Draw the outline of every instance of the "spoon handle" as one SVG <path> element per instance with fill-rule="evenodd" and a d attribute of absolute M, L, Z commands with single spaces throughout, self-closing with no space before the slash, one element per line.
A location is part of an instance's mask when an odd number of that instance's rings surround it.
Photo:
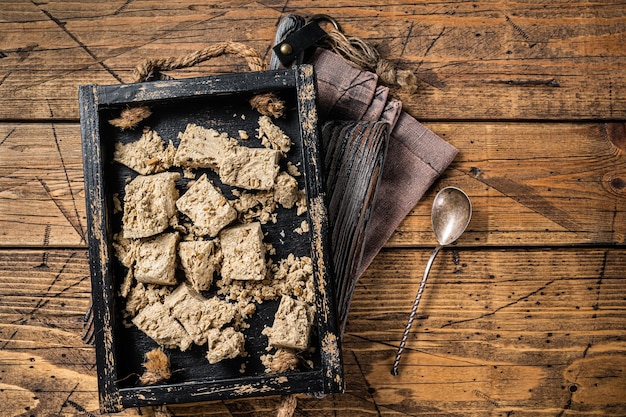
<path fill-rule="evenodd" d="M 421 299 L 430 270 L 437 253 L 443 248 L 443 245 L 439 245 L 433 250 L 427 263 L 418 291 L 416 295 L 409 318 L 402 337 L 400 343 L 393 365 L 391 373 L 397 376 L 400 359 L 407 341 L 412 324 L 416 315 L 419 303 Z"/>

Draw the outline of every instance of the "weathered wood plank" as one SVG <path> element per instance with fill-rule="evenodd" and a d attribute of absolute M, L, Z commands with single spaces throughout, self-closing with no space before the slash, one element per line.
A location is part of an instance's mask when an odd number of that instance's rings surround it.
<path fill-rule="evenodd" d="M 626 331 L 624 287 L 626 219 L 626 94 L 625 18 L 623 1 L 510 2 L 501 0 L 370 3 L 352 0 L 303 2 L 268 1 L 247 3 L 138 0 L 90 2 L 52 0 L 44 2 L 4 1 L 0 10 L 0 139 L 0 349 L 0 410 L 9 415 L 98 415 L 94 350 L 80 341 L 83 314 L 89 302 L 89 289 L 83 180 L 78 120 L 77 85 L 94 83 L 113 84 L 128 81 L 133 68 L 141 59 L 185 54 L 223 40 L 243 41 L 267 56 L 277 20 L 284 14 L 330 13 L 349 32 L 377 45 L 383 56 L 418 74 L 418 92 L 401 96 L 406 109 L 461 150 L 457 160 L 405 220 L 358 283 L 343 344 L 347 394 L 320 399 L 300 398 L 296 415 L 311 416 L 483 416 L 487 415 L 544 416 L 586 415 L 621 416 L 626 414 Z M 430 227 L 430 205 L 436 191 L 446 185 L 460 186 L 470 194 L 475 209 L 471 225 L 455 247 L 447 248 L 437 258 L 401 366 L 400 377 L 392 377 L 389 371 L 423 268 L 435 242 Z M 171 407 L 177 416 L 275 416 L 278 397 Z M 248 70 L 244 62 L 226 56 L 171 75 L 181 78 Z M 119 416 L 154 415 L 153 410 L 127 410 Z"/>
<path fill-rule="evenodd" d="M 433 123 L 428 126 L 461 150 L 456 160 L 444 174 L 439 184 L 432 188 L 400 226 L 388 244 L 392 246 L 409 246 L 427 242 L 436 245 L 430 224 L 431 204 L 437 189 L 444 185 L 457 185 L 471 196 L 474 212 L 473 217 L 467 232 L 458 240 L 461 245 L 561 245 L 567 242 L 588 243 L 625 243 L 626 233 L 626 131 L 624 124 L 559 124 L 530 123 L 472 124 L 460 123 Z"/>
<path fill-rule="evenodd" d="M 465 415 L 506 414 L 508 410 L 525 415 L 562 415 L 571 412 L 581 415 L 591 414 L 604 406 L 603 415 L 618 415 L 624 412 L 625 387 L 623 378 L 626 322 L 622 317 L 625 305 L 623 275 L 625 259 L 621 250 L 566 250 L 525 249 L 493 251 L 449 250 L 435 263 L 408 346 L 409 352 L 399 378 L 392 377 L 387 371 L 391 365 L 393 353 L 402 333 L 404 317 L 408 313 L 428 254 L 423 251 L 390 250 L 381 253 L 357 286 L 345 343 L 360 359 L 364 373 L 376 388 L 376 400 L 408 415 L 413 407 L 431 407 L 435 413 L 444 409 L 443 415 Z"/>
<path fill-rule="evenodd" d="M 474 215 L 468 231 L 458 242 L 464 246 L 513 245 L 624 244 L 626 233 L 626 132 L 624 124 L 570 123 L 459 123 L 429 123 L 428 127 L 459 148 L 460 154 L 442 178 L 406 218 L 388 243 L 390 247 L 424 245 L 430 246 L 435 243 L 430 224 L 430 206 L 437 188 L 446 185 L 461 186 L 472 198 Z M 72 123 L 0 124 L 0 246 L 85 246 L 84 235 L 86 228 L 79 125 Z"/>
<path fill-rule="evenodd" d="M 28 246 L 85 246 L 86 223 L 80 130 L 78 124 L 55 124 L 0 124 L 0 199 L 0 241 L 5 245 Z"/>
<path fill-rule="evenodd" d="M 392 377 L 389 371 L 429 250 L 384 249 L 358 283 L 343 344 L 347 393 L 322 399 L 300 398 L 297 415 L 314 416 L 399 415 L 484 416 L 512 413 L 522 415 L 593 415 L 616 416 L 626 414 L 626 317 L 625 285 L 623 278 L 626 262 L 624 249 L 574 249 L 444 250 L 436 261 L 397 377 Z M 0 399 L 5 410 L 36 415 L 75 414 L 98 415 L 94 350 L 80 341 L 83 313 L 89 302 L 88 262 L 85 250 L 1 250 L 0 255 L 0 384 Z M 178 416 L 274 416 L 279 403 L 277 397 L 170 407 Z M 137 410 L 128 410 L 119 415 L 137 415 Z"/>
<path fill-rule="evenodd" d="M 501 0 L 478 2 L 422 2 L 398 1 L 393 4 L 364 4 L 360 2 L 307 2 L 296 4 L 273 2 L 250 2 L 243 7 L 238 1 L 201 4 L 187 0 L 164 2 L 147 0 L 127 2 L 4 2 L 0 18 L 3 33 L 2 58 L 0 62 L 0 119 L 74 119 L 78 117 L 76 91 L 79 84 L 128 82 L 132 68 L 143 59 L 186 54 L 223 40 L 241 41 L 267 55 L 278 19 L 287 12 L 308 15 L 324 12 L 335 17 L 349 34 L 360 36 L 379 46 L 383 56 L 417 73 L 419 88 L 417 93 L 402 96 L 405 107 L 423 119 L 623 119 L 626 115 L 626 77 L 622 69 L 626 64 L 625 42 L 626 24 L 621 1 L 599 3 L 560 1 L 547 4 L 505 2 Z M 184 77 L 247 70 L 244 63 L 233 59 L 221 58 L 196 68 L 177 72 L 177 76 Z"/>

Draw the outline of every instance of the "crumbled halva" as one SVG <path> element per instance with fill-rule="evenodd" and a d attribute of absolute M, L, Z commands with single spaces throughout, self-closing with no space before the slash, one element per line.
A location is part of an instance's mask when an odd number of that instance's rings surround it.
<path fill-rule="evenodd" d="M 139 140 L 125 144 L 120 143 L 116 143 L 113 158 L 113 160 L 118 162 L 126 166 L 143 175 L 147 175 L 162 172 L 168 169 L 173 165 L 176 149 L 170 140 L 166 149 L 163 139 L 159 136 L 157 132 L 146 127 L 142 135 Z"/>
<path fill-rule="evenodd" d="M 275 223 L 277 219 L 276 213 L 274 213 L 277 206 L 274 197 L 273 191 L 260 191 L 256 192 L 234 192 L 239 198 L 232 203 L 239 215 L 238 216 L 242 223 L 248 223 L 254 221 L 258 221 L 263 224 L 267 224 L 269 222 Z"/>
<path fill-rule="evenodd" d="M 233 327 L 228 327 L 220 331 L 217 329 L 211 329 L 208 333 L 208 351 L 206 356 L 209 363 L 214 364 L 225 359 L 232 359 L 245 354 L 245 349 L 244 345 L 245 341 L 243 333 L 236 331 Z"/>
<path fill-rule="evenodd" d="M 123 298 L 127 296 L 134 281 L 133 265 L 134 266 L 138 239 L 127 239 L 122 237 L 120 233 L 114 235 L 112 244 L 116 257 L 123 266 L 127 268 L 127 272 L 120 286 L 119 293 Z"/>
<path fill-rule="evenodd" d="M 167 148 L 157 133 L 146 129 L 140 140 L 130 144 L 116 146 L 116 159 L 141 173 L 151 174 L 175 166 L 181 167 L 187 178 L 196 177 L 192 170 L 208 167 L 217 173 L 222 184 L 230 187 L 237 200 L 230 202 L 205 174 L 194 181 L 180 198 L 175 185 L 181 174 L 169 173 L 139 176 L 127 185 L 123 209 L 123 227 L 114 244 L 120 263 L 129 270 L 119 292 L 126 300 L 123 315 L 162 347 L 187 350 L 192 343 L 209 347 L 205 358 L 212 364 L 225 359 L 246 355 L 242 330 L 250 327 L 246 321 L 256 310 L 256 304 L 282 297 L 272 325 L 261 332 L 268 337 L 268 351 L 275 351 L 274 355 L 266 355 L 268 371 L 279 372 L 298 369 L 297 351 L 305 351 L 308 347 L 312 324 L 315 318 L 315 291 L 311 258 L 290 256 L 275 263 L 265 255 L 275 253 L 272 246 L 263 242 L 261 223 L 276 222 L 276 208 L 278 204 L 300 215 L 306 211 L 306 196 L 295 177 L 301 175 L 297 167 L 287 161 L 287 172 L 280 172 L 279 162 L 292 146 L 290 138 L 267 117 L 260 117 L 258 133 L 264 148 L 242 146 L 226 134 L 191 124 L 179 135 L 180 145 L 176 151 L 171 143 Z M 187 279 L 176 288 L 176 261 Z M 304 220 L 296 232 L 307 232 L 309 224 Z M 216 285 L 217 296 L 203 296 Z M 240 140 L 249 139 L 246 131 L 238 131 Z M 177 210 L 187 216 L 178 224 Z M 237 219 L 240 224 L 228 227 Z M 202 240 L 206 235 L 216 239 Z"/>
<path fill-rule="evenodd" d="M 307 212 L 307 205 L 306 192 L 303 190 L 299 190 L 298 195 L 299 193 L 299 197 L 297 202 L 296 203 L 297 211 L 296 209 L 296 214 L 299 216 Z"/>
<path fill-rule="evenodd" d="M 288 161 L 287 164 L 287 171 L 290 175 L 294 177 L 298 177 L 302 175 L 301 174 L 297 166 L 292 163 L 293 162 Z"/>
<path fill-rule="evenodd" d="M 282 295 L 288 295 L 305 302 L 311 306 L 310 310 L 311 318 L 315 311 L 315 299 L 316 295 L 313 274 L 313 268 L 311 258 L 307 257 L 296 257 L 290 253 L 287 258 L 275 263 L 268 262 L 268 268 L 271 272 L 267 274 L 273 277 L 259 281 L 235 281 L 220 279 L 216 281 L 219 295 L 223 295 L 230 300 L 241 302 L 250 302 L 263 303 L 264 301 L 276 299 Z"/>
<path fill-rule="evenodd" d="M 299 193 L 297 180 L 289 174 L 285 172 L 280 172 L 275 179 L 274 190 L 274 200 L 287 209 L 292 209 L 300 197 Z"/>
<path fill-rule="evenodd" d="M 310 231 L 309 223 L 305 220 L 304 220 L 300 223 L 302 224 L 293 231 L 297 233 L 300 235 L 301 235 Z"/>
<path fill-rule="evenodd" d="M 280 150 L 284 155 L 290 150 L 292 143 L 291 139 L 283 132 L 281 128 L 274 124 L 268 116 L 262 115 L 259 119 L 258 137 L 261 139 L 263 145 L 271 149 Z"/>
<path fill-rule="evenodd" d="M 141 283 L 136 283 L 136 285 L 131 288 L 126 297 L 126 302 L 124 312 L 123 310 L 124 317 L 135 317 L 139 311 L 149 305 L 162 302 L 165 297 L 171 293 L 170 287 L 162 287 L 148 284 L 148 285 Z"/>
<path fill-rule="evenodd" d="M 124 267 L 130 267 L 134 264 L 135 260 L 136 244 L 136 240 L 132 239 L 128 239 L 124 238 L 121 234 L 115 234 L 113 240 L 112 245 L 115 250 L 116 257 Z"/>
<path fill-rule="evenodd" d="M 270 346 L 278 348 L 289 348 L 299 350 L 305 350 L 308 346 L 311 323 L 307 309 L 307 303 L 292 298 L 288 296 L 282 296 L 278 309 L 275 315 L 273 325 L 264 329 L 262 333 L 268 337 L 268 341 Z"/>
<path fill-rule="evenodd" d="M 290 253 L 287 258 L 281 260 L 272 266 L 272 272 L 275 280 L 281 289 L 281 294 L 286 295 L 292 295 L 298 299 L 304 301 L 312 306 L 311 310 L 314 311 L 315 299 L 315 287 L 313 273 L 313 265 L 310 257 L 297 257 Z"/>

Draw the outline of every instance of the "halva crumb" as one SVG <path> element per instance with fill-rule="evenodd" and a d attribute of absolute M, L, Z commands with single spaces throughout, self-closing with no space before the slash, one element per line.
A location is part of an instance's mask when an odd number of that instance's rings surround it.
<path fill-rule="evenodd" d="M 157 132 L 147 127 L 145 127 L 142 135 L 139 140 L 125 144 L 120 143 L 116 143 L 114 151 L 113 160 L 127 166 L 142 175 L 147 175 L 165 171 L 173 165 L 176 149 L 170 140 L 166 148 L 163 139 L 159 136 Z"/>

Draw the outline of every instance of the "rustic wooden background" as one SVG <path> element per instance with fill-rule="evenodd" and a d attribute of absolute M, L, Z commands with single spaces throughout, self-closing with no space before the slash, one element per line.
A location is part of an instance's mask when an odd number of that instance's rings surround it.
<path fill-rule="evenodd" d="M 416 71 L 420 83 L 416 94 L 401 96 L 406 110 L 461 150 L 455 162 L 405 220 L 358 284 L 343 345 L 347 392 L 322 399 L 300 398 L 295 416 L 622 416 L 626 414 L 626 10 L 623 1 L 479 1 L 369 2 L 344 0 L 199 2 L 190 0 L 44 1 L 1 1 L 0 9 L 0 416 L 98 415 L 94 349 L 81 343 L 82 318 L 90 300 L 83 182 L 77 100 L 77 85 L 126 83 L 134 66 L 144 58 L 180 55 L 223 40 L 243 41 L 267 56 L 278 19 L 288 13 L 333 15 L 348 33 L 366 38 L 399 67 Z M 437 257 L 398 378 L 388 372 L 424 266 L 435 241 L 428 222 L 433 194 L 447 184 L 464 188 L 474 203 L 474 216 L 465 236 Z M 268 398 L 170 407 L 179 416 L 274 416 L 280 399 Z M 172 74 L 179 78 L 247 70 L 244 63 L 228 57 Z M 151 410 L 130 409 L 118 415 L 150 415 Z"/>

